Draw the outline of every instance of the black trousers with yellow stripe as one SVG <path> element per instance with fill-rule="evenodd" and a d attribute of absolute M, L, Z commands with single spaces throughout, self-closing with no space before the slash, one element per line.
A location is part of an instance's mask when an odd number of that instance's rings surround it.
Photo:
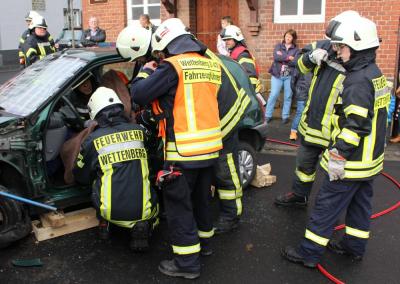
<path fill-rule="evenodd" d="M 231 220 L 238 217 L 242 214 L 242 204 L 241 200 L 242 196 L 242 187 L 239 175 L 238 156 L 238 145 L 239 141 L 237 132 L 235 132 L 228 139 L 223 141 L 223 148 L 220 152 L 220 155 L 216 164 L 215 165 L 215 185 L 220 201 L 220 217 Z"/>
<path fill-rule="evenodd" d="M 182 175 L 168 183 L 163 188 L 164 198 L 169 234 L 171 243 L 175 257 L 174 258 L 178 266 L 188 271 L 200 271 L 200 266 L 199 253 L 201 248 L 200 243 L 206 243 L 214 234 L 210 204 L 211 198 L 211 187 L 213 166 L 195 169 L 181 169 Z"/>
<path fill-rule="evenodd" d="M 341 242 L 341 244 L 346 250 L 354 255 L 363 256 L 369 236 L 370 218 L 372 210 L 371 204 L 373 193 L 373 180 L 361 181 L 336 181 L 330 182 L 328 175 L 326 175 L 321 188 L 316 198 L 315 206 L 311 214 L 304 238 L 299 248 L 299 252 L 306 260 L 318 262 L 326 247 L 334 231 L 334 227 L 338 219 L 343 211 L 347 210 L 345 222 L 346 223 L 345 234 Z"/>

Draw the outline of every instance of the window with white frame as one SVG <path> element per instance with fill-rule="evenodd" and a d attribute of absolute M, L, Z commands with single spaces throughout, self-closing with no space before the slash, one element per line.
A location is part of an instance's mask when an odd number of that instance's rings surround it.
<path fill-rule="evenodd" d="M 321 23 L 325 22 L 325 4 L 326 0 L 275 0 L 274 7 L 274 23 Z"/>
<path fill-rule="evenodd" d="M 160 0 L 127 0 L 127 11 L 128 25 L 134 24 L 137 25 L 139 24 L 139 19 L 140 15 L 144 14 L 148 14 L 150 18 L 150 20 L 153 24 L 158 25 L 161 23 L 160 16 Z"/>

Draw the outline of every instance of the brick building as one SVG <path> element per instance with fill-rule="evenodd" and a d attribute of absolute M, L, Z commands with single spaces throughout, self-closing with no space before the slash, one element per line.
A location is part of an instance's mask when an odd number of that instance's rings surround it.
<path fill-rule="evenodd" d="M 220 30 L 220 16 L 231 15 L 237 25 L 241 27 L 249 47 L 253 52 L 260 66 L 261 76 L 267 86 L 269 79 L 268 69 L 272 61 L 272 53 L 274 45 L 282 39 L 283 34 L 287 29 L 292 28 L 298 32 L 298 45 L 301 47 L 308 43 L 324 37 L 325 22 L 344 10 L 355 10 L 377 23 L 379 35 L 382 39 L 381 47 L 378 51 L 378 64 L 388 78 L 394 79 L 398 66 L 398 52 L 400 6 L 398 0 L 259 0 L 222 0 L 218 1 L 204 0 L 176 0 L 172 1 L 142 0 L 82 0 L 83 22 L 85 28 L 90 16 L 95 15 L 99 18 L 101 27 L 107 30 L 107 41 L 115 41 L 120 30 L 128 24 L 134 24 L 141 13 L 148 13 L 156 24 L 162 19 L 175 16 L 181 18 L 185 24 L 189 26 L 196 35 L 213 49 L 215 49 L 216 36 Z"/>

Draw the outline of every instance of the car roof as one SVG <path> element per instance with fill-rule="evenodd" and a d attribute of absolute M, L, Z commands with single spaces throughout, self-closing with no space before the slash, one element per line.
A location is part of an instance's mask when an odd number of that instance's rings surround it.
<path fill-rule="evenodd" d="M 74 57 L 75 57 L 90 61 L 95 60 L 103 59 L 107 57 L 110 59 L 121 59 L 121 58 L 117 51 L 115 47 L 107 47 L 103 48 L 95 47 L 91 47 L 89 48 L 84 48 L 66 49 L 60 52 L 59 53 Z"/>

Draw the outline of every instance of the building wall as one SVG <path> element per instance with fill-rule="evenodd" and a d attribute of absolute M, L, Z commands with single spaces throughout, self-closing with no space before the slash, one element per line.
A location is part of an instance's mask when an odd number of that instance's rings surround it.
<path fill-rule="evenodd" d="M 106 42 L 115 42 L 117 37 L 119 33 L 127 24 L 127 19 L 126 0 L 109 0 L 105 3 L 90 4 L 90 0 L 82 0 L 82 20 L 83 28 L 86 29 L 88 28 L 88 21 L 91 16 L 94 16 L 98 19 L 100 28 L 105 29 L 106 33 Z"/>

